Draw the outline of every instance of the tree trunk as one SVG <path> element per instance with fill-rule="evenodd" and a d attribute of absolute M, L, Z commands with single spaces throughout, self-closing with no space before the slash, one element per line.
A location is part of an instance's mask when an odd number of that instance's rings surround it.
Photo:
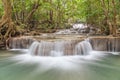
<path fill-rule="evenodd" d="M 116 16 L 117 16 L 116 7 L 115 8 L 116 5 L 115 0 L 112 0 L 113 12 L 113 35 L 116 36 L 117 36 L 116 30 L 117 26 L 117 22 L 116 19 L 117 21 Z"/>
<path fill-rule="evenodd" d="M 29 32 L 31 25 L 31 23 L 34 27 L 34 24 L 32 23 L 30 22 L 34 14 L 39 7 L 40 6 L 39 1 L 40 0 L 36 1 L 35 1 L 33 5 L 32 10 L 30 11 L 25 19 L 25 24 L 27 25 L 27 29 Z"/>
<path fill-rule="evenodd" d="M 29 22 L 35 11 L 39 8 L 40 4 L 39 5 L 39 0 L 37 1 L 35 1 L 33 5 L 33 8 L 32 9 L 28 15 L 25 20 L 26 23 Z"/>
<path fill-rule="evenodd" d="M 54 10 L 50 9 L 49 14 L 50 19 L 50 23 L 53 24 L 53 11 Z M 50 5 L 52 5 L 52 0 L 49 1 Z"/>
<path fill-rule="evenodd" d="M 14 13 L 14 19 L 17 23 L 18 21 L 18 12 L 16 10 Z M 15 8 L 15 1 L 13 0 L 13 6 L 12 7 L 14 11 Z"/>
<path fill-rule="evenodd" d="M 57 7 L 57 22 L 56 20 L 57 24 L 56 29 L 59 29 L 60 27 L 60 13 L 61 15 L 60 10 L 60 0 L 58 0 Z"/>
<path fill-rule="evenodd" d="M 110 22 L 110 18 L 109 18 L 109 7 L 107 8 L 106 4 L 105 4 L 105 0 L 101 0 L 102 8 L 103 8 L 104 14 L 105 15 L 105 20 L 108 27 L 109 27 L 109 35 L 113 35 L 113 28 L 111 22 Z M 108 2 L 108 6 L 109 6 L 109 2 Z M 109 0 L 108 0 L 109 1 Z"/>
<path fill-rule="evenodd" d="M 3 15 L 1 20 L 0 21 L 0 29 L 1 39 L 5 40 L 9 37 L 11 36 L 11 35 L 14 30 L 14 23 L 13 23 L 11 18 L 12 14 L 12 10 L 11 1 L 9 0 L 2 0 L 3 5 L 4 9 L 4 15 Z"/>
<path fill-rule="evenodd" d="M 116 23 L 117 25 L 116 20 L 116 13 L 115 2 L 116 1 L 112 0 L 112 4 L 110 6 L 110 2 L 111 1 L 107 0 L 108 2 L 108 9 L 105 3 L 105 0 L 101 0 L 102 7 L 104 12 L 104 14 L 106 18 L 106 22 L 109 28 L 109 35 L 117 36 L 115 35 L 117 35 L 116 32 Z M 112 6 L 113 8 L 113 19 L 111 19 L 109 14 L 110 12 L 109 11 L 109 7 Z"/>

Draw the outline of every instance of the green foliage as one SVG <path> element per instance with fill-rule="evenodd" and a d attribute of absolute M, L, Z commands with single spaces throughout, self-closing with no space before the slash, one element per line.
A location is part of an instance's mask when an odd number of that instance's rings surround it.
<path fill-rule="evenodd" d="M 94 25 L 101 28 L 105 28 L 104 21 L 106 16 L 105 16 L 103 8 L 101 4 L 101 0 L 12 0 L 13 12 L 13 17 L 15 21 L 18 20 L 21 25 L 24 24 L 26 25 L 26 23 L 24 22 L 26 18 L 30 12 L 31 11 L 32 11 L 34 3 L 37 2 L 40 4 L 39 8 L 37 9 L 31 18 L 31 21 L 35 21 L 38 22 L 37 27 L 46 29 L 53 28 L 65 28 L 67 25 L 70 26 L 70 24 L 75 23 L 77 21 L 79 21 L 87 23 L 91 25 Z M 113 8 L 111 0 L 105 0 L 106 8 L 109 9 L 109 14 L 110 20 L 112 20 L 114 12 L 113 11 L 114 8 Z M 117 25 L 120 26 L 120 4 L 119 6 L 120 1 L 118 0 L 114 0 L 116 1 L 116 5 L 115 7 L 117 10 Z M 4 6 L 0 5 L 0 16 L 4 15 L 3 14 L 3 7 Z M 109 5 L 108 2 L 108 1 L 111 3 Z M 0 0 L 0 4 L 2 4 L 1 2 Z M 32 23 L 34 27 L 34 25 L 32 22 L 31 25 Z"/>
<path fill-rule="evenodd" d="M 1 18 L 4 12 L 3 9 L 3 5 L 0 5 L 0 18 Z M 1 0 L 0 0 L 0 4 L 2 4 Z"/>

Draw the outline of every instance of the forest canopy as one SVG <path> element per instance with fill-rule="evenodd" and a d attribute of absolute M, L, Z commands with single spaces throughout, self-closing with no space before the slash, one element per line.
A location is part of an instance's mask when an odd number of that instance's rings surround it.
<path fill-rule="evenodd" d="M 0 19 L 1 17 L 0 26 L 0 36 L 4 38 L 11 37 L 9 36 L 14 35 L 18 32 L 22 32 L 20 31 L 26 32 L 27 30 L 27 32 L 36 30 L 36 31 L 38 30 L 42 32 L 53 32 L 58 29 L 64 29 L 69 28 L 73 25 L 71 24 L 80 23 L 84 23 L 89 25 L 93 27 L 99 28 L 101 31 L 101 33 L 103 33 L 111 35 L 117 35 L 117 29 L 119 28 L 120 24 L 120 0 L 0 0 Z"/>

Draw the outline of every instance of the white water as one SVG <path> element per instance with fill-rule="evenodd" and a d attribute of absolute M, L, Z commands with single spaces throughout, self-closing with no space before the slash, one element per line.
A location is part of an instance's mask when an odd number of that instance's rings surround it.
<path fill-rule="evenodd" d="M 5 59 L 5 61 L 1 59 L 0 68 L 0 80 L 97 80 L 95 79 L 104 80 L 119 80 L 120 67 L 118 64 L 120 60 L 119 56 L 113 56 L 113 59 L 108 59 L 112 56 L 111 55 L 107 57 L 106 53 L 110 54 L 107 52 L 100 52 L 92 51 L 92 48 L 90 42 L 89 44 L 89 40 L 86 40 L 81 42 L 75 41 L 54 41 L 56 42 L 43 41 L 39 42 L 35 41 L 30 47 L 28 51 L 29 54 L 24 54 L 16 56 L 11 58 Z M 78 56 L 80 55 L 86 55 L 84 56 Z M 56 57 L 51 57 L 53 56 L 58 56 Z M 38 56 L 33 56 L 33 55 L 37 55 Z M 48 57 L 43 57 L 43 56 L 47 56 Z M 25 51 L 26 53 L 28 52 L 26 51 Z M 65 55 L 70 55 L 68 56 Z M 106 54 L 106 58 L 105 56 Z"/>
<path fill-rule="evenodd" d="M 30 43 L 34 43 L 32 42 L 36 40 L 29 36 L 27 37 L 28 36 L 23 37 L 25 36 L 21 37 L 11 38 L 8 40 L 8 44 L 6 45 L 8 49 L 26 49 L 32 44 Z"/>
<path fill-rule="evenodd" d="M 75 54 L 78 55 L 87 55 L 92 51 L 92 47 L 90 43 L 87 41 L 83 41 L 79 43 L 78 43 L 75 48 Z"/>
<path fill-rule="evenodd" d="M 29 54 L 33 55 L 44 56 L 61 56 L 76 55 L 88 55 L 91 50 L 92 52 L 92 47 L 88 40 L 84 40 L 86 41 L 79 42 L 65 41 L 61 41 L 49 42 L 45 41 L 37 42 L 38 41 L 32 42 L 34 43 L 30 46 L 29 50 Z"/>
<path fill-rule="evenodd" d="M 0 61 L 0 80 L 97 80 L 95 79 L 102 80 L 119 80 L 120 69 L 120 65 L 118 65 L 119 61 L 120 61 L 120 57 L 118 56 L 113 56 L 113 59 L 110 57 L 111 55 L 108 52 L 109 56 L 107 56 L 106 52 L 93 52 L 93 51 L 89 53 L 91 55 L 83 56 L 70 56 L 54 57 L 48 56 L 50 57 L 33 56 L 30 54 L 24 54 L 11 57 L 4 59 L 1 58 Z M 36 44 L 40 44 L 39 42 L 35 42 L 34 45 Z M 47 42 L 41 42 L 45 44 Z M 53 42 L 50 42 L 50 44 L 53 44 Z M 60 50 L 58 49 L 57 49 L 58 51 Z M 82 43 L 84 43 L 83 41 Z M 6 53 L 5 51 L 4 53 Z"/>

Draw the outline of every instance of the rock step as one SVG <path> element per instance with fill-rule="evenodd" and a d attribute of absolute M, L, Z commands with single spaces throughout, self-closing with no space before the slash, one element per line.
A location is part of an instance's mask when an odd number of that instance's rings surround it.
<path fill-rule="evenodd" d="M 5 49 L 5 44 L 2 42 L 0 42 L 0 49 Z"/>
<path fill-rule="evenodd" d="M 90 38 L 90 42 L 93 48 L 93 50 L 102 51 L 107 51 L 120 52 L 120 38 L 118 37 L 105 37 L 101 38 Z"/>

